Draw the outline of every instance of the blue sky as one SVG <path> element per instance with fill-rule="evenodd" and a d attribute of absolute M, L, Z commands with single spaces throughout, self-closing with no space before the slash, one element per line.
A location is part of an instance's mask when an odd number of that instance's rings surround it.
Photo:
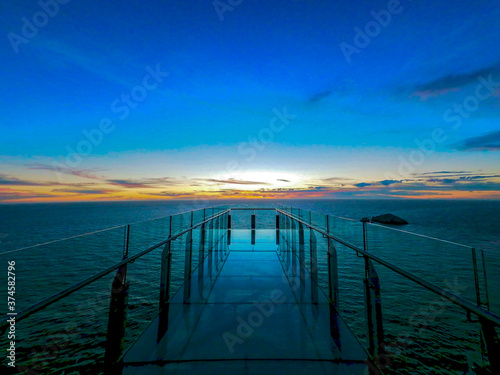
<path fill-rule="evenodd" d="M 6 6 L 0 17 L 2 62 L 0 98 L 2 102 L 0 153 L 0 202 L 213 197 L 375 197 L 499 198 L 500 104 L 500 5 L 494 1 L 460 1 L 451 5 L 445 1 L 237 1 L 143 2 L 43 0 L 39 2 L 19 1 Z"/>

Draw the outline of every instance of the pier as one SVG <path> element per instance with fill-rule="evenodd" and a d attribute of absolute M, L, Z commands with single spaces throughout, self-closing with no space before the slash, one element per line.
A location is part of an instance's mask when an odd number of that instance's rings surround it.
<path fill-rule="evenodd" d="M 370 223 L 352 223 L 353 227 L 358 228 L 359 244 L 352 243 L 335 218 L 285 206 L 270 208 L 220 207 L 193 211 L 168 217 L 156 223 L 155 238 L 161 239 L 139 251 L 131 252 L 134 225 L 120 228 L 124 235 L 123 252 L 120 261 L 29 307 L 17 316 L 18 323 L 107 276 L 115 274 L 111 287 L 103 346 L 104 354 L 98 362 L 102 372 L 108 374 L 196 374 L 200 373 L 237 374 L 371 374 L 391 373 L 388 365 L 398 344 L 392 335 L 387 335 L 382 284 L 392 281 L 381 276 L 381 270 L 387 270 L 406 280 L 412 287 L 422 289 L 460 311 L 476 327 L 481 338 L 477 355 L 485 360 L 478 368 L 495 373 L 500 372 L 498 330 L 500 319 L 490 308 L 491 297 L 488 293 L 485 253 L 471 248 L 474 300 L 413 273 L 370 251 Z M 157 268 L 148 272 L 156 281 L 156 313 L 145 329 L 126 346 L 125 337 L 131 323 L 129 303 L 132 295 L 139 292 L 129 277 L 136 262 L 155 252 L 158 256 Z M 344 266 L 339 261 L 339 252 L 355 257 L 362 266 L 362 282 L 356 284 L 364 303 L 364 335 L 353 333 L 353 320 L 344 318 L 341 308 L 353 302 L 342 298 Z"/>

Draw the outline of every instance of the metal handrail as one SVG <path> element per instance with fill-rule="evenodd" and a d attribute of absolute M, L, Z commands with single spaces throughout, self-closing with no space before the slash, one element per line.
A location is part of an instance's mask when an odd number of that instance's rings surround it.
<path fill-rule="evenodd" d="M 407 231 L 400 229 L 388 227 L 372 222 L 368 222 L 367 224 L 375 227 L 384 228 L 384 229 L 403 233 L 424 238 L 441 242 L 446 243 L 453 245 L 470 249 L 472 248 L 472 246 L 443 239 L 426 235 L 424 234 Z M 327 216 L 334 218 L 357 223 L 360 223 L 360 221 L 355 219 L 334 215 L 324 214 Z M 493 251 L 486 249 L 480 249 L 493 254 L 500 255 L 498 252 Z"/>
<path fill-rule="evenodd" d="M 212 220 L 229 212 L 231 210 L 227 209 L 226 210 L 215 215 L 181 232 L 171 236 L 155 245 L 152 246 L 134 255 L 129 257 L 102 271 L 62 291 L 35 304 L 29 308 L 20 312 L 20 313 L 15 316 L 17 322 L 24 319 L 82 288 L 101 278 L 127 264 L 133 262 L 137 259 L 162 246 L 171 241 L 173 241 L 183 235 Z M 5 321 L 0 324 L 0 332 L 2 332 L 9 326 L 9 322 Z"/>
<path fill-rule="evenodd" d="M 472 313 L 493 323 L 498 326 L 500 326 L 500 317 L 475 305 L 469 301 L 458 296 L 442 288 L 400 268 L 380 258 L 327 232 L 308 223 L 297 217 L 277 208 L 276 211 L 322 234 L 324 237 L 329 238 L 357 252 L 397 273 L 435 293 L 442 296 L 451 302 L 465 309 L 468 313 Z"/>

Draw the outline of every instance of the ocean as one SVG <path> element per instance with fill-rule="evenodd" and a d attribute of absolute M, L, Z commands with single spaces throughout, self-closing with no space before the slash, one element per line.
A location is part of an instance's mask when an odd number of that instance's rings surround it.
<path fill-rule="evenodd" d="M 123 252 L 124 225 L 132 223 L 130 252 L 134 253 L 164 238 L 168 228 L 165 219 L 155 219 L 196 209 L 229 203 L 247 207 L 273 207 L 282 204 L 333 216 L 330 220 L 332 233 L 357 245 L 362 245 L 361 218 L 387 213 L 391 213 L 406 219 L 410 224 L 395 230 L 377 226 L 370 227 L 368 234 L 368 250 L 397 265 L 443 287 L 451 283 L 468 299 L 476 298 L 470 272 L 472 246 L 484 258 L 491 309 L 500 313 L 499 279 L 500 263 L 500 201 L 383 199 L 379 200 L 308 200 L 214 201 L 210 202 L 172 201 L 108 202 L 41 204 L 0 204 L 0 259 L 7 270 L 7 261 L 16 261 L 16 300 L 18 311 L 51 295 L 120 260 Z M 389 355 L 388 373 L 409 374 L 463 374 L 470 362 L 483 362 L 475 353 L 479 342 L 478 324 L 467 322 L 467 316 L 455 306 L 445 306 L 444 312 L 429 313 L 429 308 L 435 301 L 435 296 L 417 287 L 398 275 L 378 267 L 382 288 L 382 300 L 388 340 L 401 343 Z M 103 352 L 111 275 L 19 323 L 17 329 L 19 347 L 18 362 L 35 373 L 80 374 L 97 372 L 96 360 Z M 129 267 L 131 289 L 129 321 L 126 341 L 129 345 L 155 316 L 157 307 L 159 268 L 159 252 L 153 252 Z M 362 263 L 351 250 L 338 246 L 342 315 L 362 342 L 366 341 L 362 289 Z M 274 223 L 274 216 L 257 215 L 258 228 L 270 228 Z M 0 280 L 0 286 L 6 291 L 6 280 Z M 439 238 L 448 242 L 435 241 L 424 236 Z M 62 242 L 49 242 L 68 237 L 72 238 Z M 88 236 L 73 237 L 90 232 L 97 232 Z M 405 345 L 401 344 L 403 333 L 407 337 Z M 319 264 L 319 273 L 324 272 L 324 264 Z M 401 231 L 413 232 L 421 236 L 414 236 Z M 48 243 L 40 247 L 30 247 L 40 243 Z M 179 286 L 180 279 L 173 283 Z"/>

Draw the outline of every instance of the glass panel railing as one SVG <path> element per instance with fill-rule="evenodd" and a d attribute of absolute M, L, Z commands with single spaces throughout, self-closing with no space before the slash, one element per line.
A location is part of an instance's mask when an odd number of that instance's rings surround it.
<path fill-rule="evenodd" d="M 328 221 L 329 233 L 347 242 L 360 248 L 363 248 L 363 223 L 355 220 L 328 215 Z"/>
<path fill-rule="evenodd" d="M 11 251 L 0 254 L 0 262 L 5 265 L 9 261 L 15 261 L 16 292 L 16 311 L 20 312 L 34 304 L 87 278 L 92 275 L 109 267 L 118 262 L 122 259 L 124 249 L 125 227 L 119 227 L 113 229 L 101 231 L 33 247 L 18 251 Z M 0 287 L 7 290 L 7 278 L 1 278 Z"/>
<path fill-rule="evenodd" d="M 417 235 L 374 224 L 367 224 L 367 247 L 369 252 L 393 264 L 442 288 L 446 288 L 456 284 L 456 294 L 476 304 L 474 270 L 472 256 L 472 248 L 461 245 Z"/>
<path fill-rule="evenodd" d="M 129 255 L 134 255 L 168 238 L 169 234 L 171 217 L 167 216 L 168 217 L 130 224 L 129 243 Z"/>
<path fill-rule="evenodd" d="M 477 250 L 477 264 L 479 271 L 479 283 L 482 292 L 481 299 L 483 302 L 487 301 L 492 312 L 500 316 L 500 253 L 491 251 L 483 250 L 485 251 Z M 484 274 L 484 278 L 480 276 Z M 486 290 L 487 296 L 485 293 Z"/>
<path fill-rule="evenodd" d="M 469 321 L 465 309 L 386 267 L 371 260 L 380 284 L 380 299 L 382 306 L 385 352 L 375 358 L 384 374 L 413 374 L 416 367 L 421 374 L 453 374 L 466 372 L 473 363 L 485 368 L 489 365 L 487 357 L 482 355 L 481 328 L 473 314 Z M 486 309 L 489 305 L 492 312 L 499 312 L 500 286 L 500 254 L 490 251 L 482 251 L 466 246 L 410 233 L 379 225 L 367 224 L 367 251 L 387 262 L 434 284 L 475 304 L 479 298 L 479 306 Z M 368 352 L 369 344 L 366 315 L 365 272 L 365 259 L 349 247 L 334 242 L 337 256 L 339 287 L 339 312 Z M 328 242 L 319 232 L 311 237 L 309 228 L 304 225 L 304 264 L 307 271 L 313 274 L 324 293 L 329 295 L 329 274 L 327 260 Z M 286 270 L 290 269 L 289 253 L 298 256 L 301 246 L 300 225 L 283 214 L 281 219 L 280 256 Z M 329 216 L 328 221 L 328 232 L 363 250 L 363 222 Z M 305 221 L 310 217 L 313 225 L 321 229 L 321 223 L 327 220 L 322 215 L 293 209 L 289 211 Z M 316 249 L 317 259 L 313 255 L 312 249 Z M 289 252 L 290 246 L 295 250 Z"/>

